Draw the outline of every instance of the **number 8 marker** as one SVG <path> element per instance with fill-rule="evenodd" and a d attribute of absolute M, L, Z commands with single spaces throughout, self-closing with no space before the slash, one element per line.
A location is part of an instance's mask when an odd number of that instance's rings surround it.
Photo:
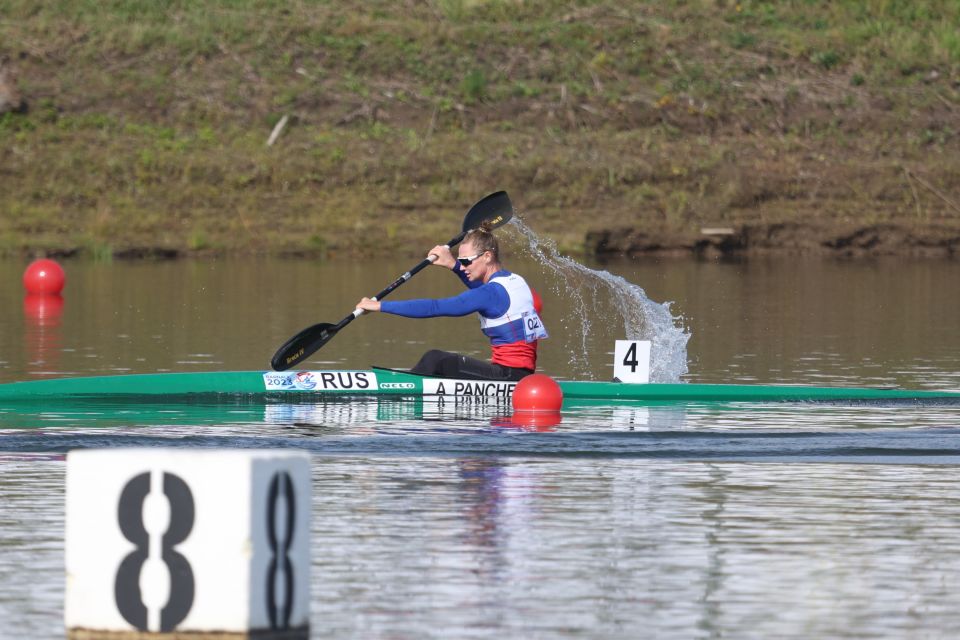
<path fill-rule="evenodd" d="M 148 631 L 148 610 L 143 602 L 140 586 L 141 573 L 149 552 L 149 535 L 143 521 L 143 505 L 150 491 L 150 472 L 144 472 L 131 479 L 123 488 L 118 504 L 118 523 L 123 536 L 137 547 L 120 562 L 115 581 L 115 596 L 117 607 L 124 619 L 140 631 Z M 194 503 L 189 487 L 180 477 L 170 473 L 163 473 L 163 492 L 169 501 L 171 518 L 167 529 L 162 538 L 162 560 L 170 572 L 169 600 L 160 612 L 160 632 L 172 631 L 188 614 L 193 603 L 194 593 L 193 572 L 187 559 L 173 548 L 188 538 L 194 522 Z"/>

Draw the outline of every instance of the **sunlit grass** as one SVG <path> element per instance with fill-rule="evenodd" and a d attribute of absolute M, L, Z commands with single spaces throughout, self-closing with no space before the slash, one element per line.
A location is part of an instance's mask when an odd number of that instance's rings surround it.
<path fill-rule="evenodd" d="M 418 252 L 425 237 L 455 225 L 461 210 L 489 191 L 507 187 L 542 219 L 545 230 L 568 239 L 595 225 L 659 225 L 682 232 L 715 221 L 840 215 L 838 209 L 888 218 L 915 211 L 920 196 L 928 209 L 952 216 L 950 205 L 928 188 L 914 196 L 889 158 L 927 168 L 931 186 L 947 193 L 958 171 L 956 110 L 960 107 L 960 3 L 930 0 L 659 1 L 457 0 L 349 2 L 77 0 L 0 0 L 0 54 L 16 64 L 30 113 L 0 115 L 0 146 L 9 151 L 3 165 L 0 213 L 6 219 L 0 251 L 30 249 L 44 243 L 98 253 L 154 243 L 196 251 L 253 250 L 330 254 L 363 251 L 380 240 Z M 864 195 L 881 193 L 874 176 L 899 184 L 902 193 L 865 202 Z M 292 116 L 283 135 L 272 148 L 264 142 L 282 116 Z"/>

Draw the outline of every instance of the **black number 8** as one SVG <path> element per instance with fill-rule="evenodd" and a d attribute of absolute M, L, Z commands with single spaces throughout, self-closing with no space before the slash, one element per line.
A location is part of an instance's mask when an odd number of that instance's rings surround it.
<path fill-rule="evenodd" d="M 179 476 L 164 472 L 163 477 L 163 492 L 170 504 L 170 522 L 162 538 L 162 561 L 167 565 L 170 575 L 169 599 L 160 613 L 160 632 L 171 632 L 189 614 L 194 598 L 194 579 L 191 567 L 186 558 L 173 548 L 187 538 L 193 527 L 195 516 L 193 497 L 188 485 Z M 118 505 L 118 522 L 123 536 L 137 547 L 121 561 L 115 580 L 115 600 L 119 611 L 125 620 L 140 631 L 147 631 L 147 608 L 143 602 L 139 583 L 141 571 L 149 552 L 149 535 L 143 523 L 143 506 L 150 489 L 150 472 L 144 472 L 131 479 L 123 488 Z"/>
<path fill-rule="evenodd" d="M 285 472 L 277 472 L 272 478 L 268 492 L 267 507 L 267 529 L 271 555 L 267 573 L 267 609 L 272 629 L 288 629 L 293 605 L 294 597 L 293 593 L 294 587 L 293 565 L 288 555 L 293 540 L 295 519 L 295 504 L 293 483 L 289 474 Z M 281 494 L 286 503 L 286 521 L 283 529 L 284 539 L 277 538 L 276 506 Z M 285 602 L 278 604 L 276 589 L 276 574 L 281 563 L 285 585 Z"/>

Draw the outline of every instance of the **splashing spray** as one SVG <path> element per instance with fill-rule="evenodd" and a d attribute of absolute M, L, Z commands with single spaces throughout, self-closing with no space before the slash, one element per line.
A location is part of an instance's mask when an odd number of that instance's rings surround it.
<path fill-rule="evenodd" d="M 588 358 L 588 337 L 591 332 L 592 321 L 599 306 L 609 305 L 619 313 L 623 321 L 625 339 L 651 340 L 651 382 L 677 382 L 688 371 L 686 345 L 691 335 L 680 325 L 681 319 L 672 315 L 669 302 L 657 303 L 648 298 L 643 288 L 609 272 L 591 269 L 559 254 L 554 241 L 539 238 L 516 214 L 511 223 L 520 230 L 527 242 L 526 252 L 551 272 L 559 281 L 554 293 L 567 299 L 577 312 L 559 320 L 569 329 L 575 322 L 582 326 L 578 329 L 573 326 L 571 333 L 580 337 L 580 344 L 570 349 L 570 366 L 582 375 L 591 376 L 590 362 Z"/>

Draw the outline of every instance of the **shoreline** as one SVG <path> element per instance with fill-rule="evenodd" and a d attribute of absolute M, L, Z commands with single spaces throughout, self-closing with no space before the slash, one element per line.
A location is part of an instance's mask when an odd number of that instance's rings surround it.
<path fill-rule="evenodd" d="M 852 224 L 833 226 L 787 222 L 770 224 L 745 224 L 732 227 L 703 227 L 699 233 L 651 234 L 644 231 L 627 228 L 591 232 L 587 234 L 586 246 L 590 255 L 597 257 L 620 255 L 626 257 L 649 256 L 688 256 L 704 258 L 815 255 L 850 258 L 907 257 L 954 259 L 960 258 L 960 223 L 932 224 L 907 224 L 887 223 L 864 225 Z"/>
<path fill-rule="evenodd" d="M 900 257 L 955 260 L 960 258 L 960 224 L 955 222 L 902 224 L 898 223 L 827 225 L 786 222 L 782 223 L 748 223 L 726 227 L 703 227 L 698 231 L 653 230 L 625 227 L 587 231 L 581 247 L 562 247 L 560 253 L 574 257 L 601 260 L 613 259 L 676 258 L 706 259 L 784 257 L 802 256 L 865 259 L 884 257 Z M 4 259 L 34 259 L 39 258 L 113 260 L 128 261 L 145 260 L 213 259 L 251 256 L 329 261 L 348 260 L 371 257 L 371 247 L 339 251 L 308 249 L 227 249 L 156 246 L 133 246 L 114 250 L 107 255 L 99 255 L 84 247 L 70 247 L 41 250 L 24 250 L 0 255 Z M 406 242 L 393 253 L 413 259 L 421 255 L 416 248 L 436 241 L 425 237 Z"/>

